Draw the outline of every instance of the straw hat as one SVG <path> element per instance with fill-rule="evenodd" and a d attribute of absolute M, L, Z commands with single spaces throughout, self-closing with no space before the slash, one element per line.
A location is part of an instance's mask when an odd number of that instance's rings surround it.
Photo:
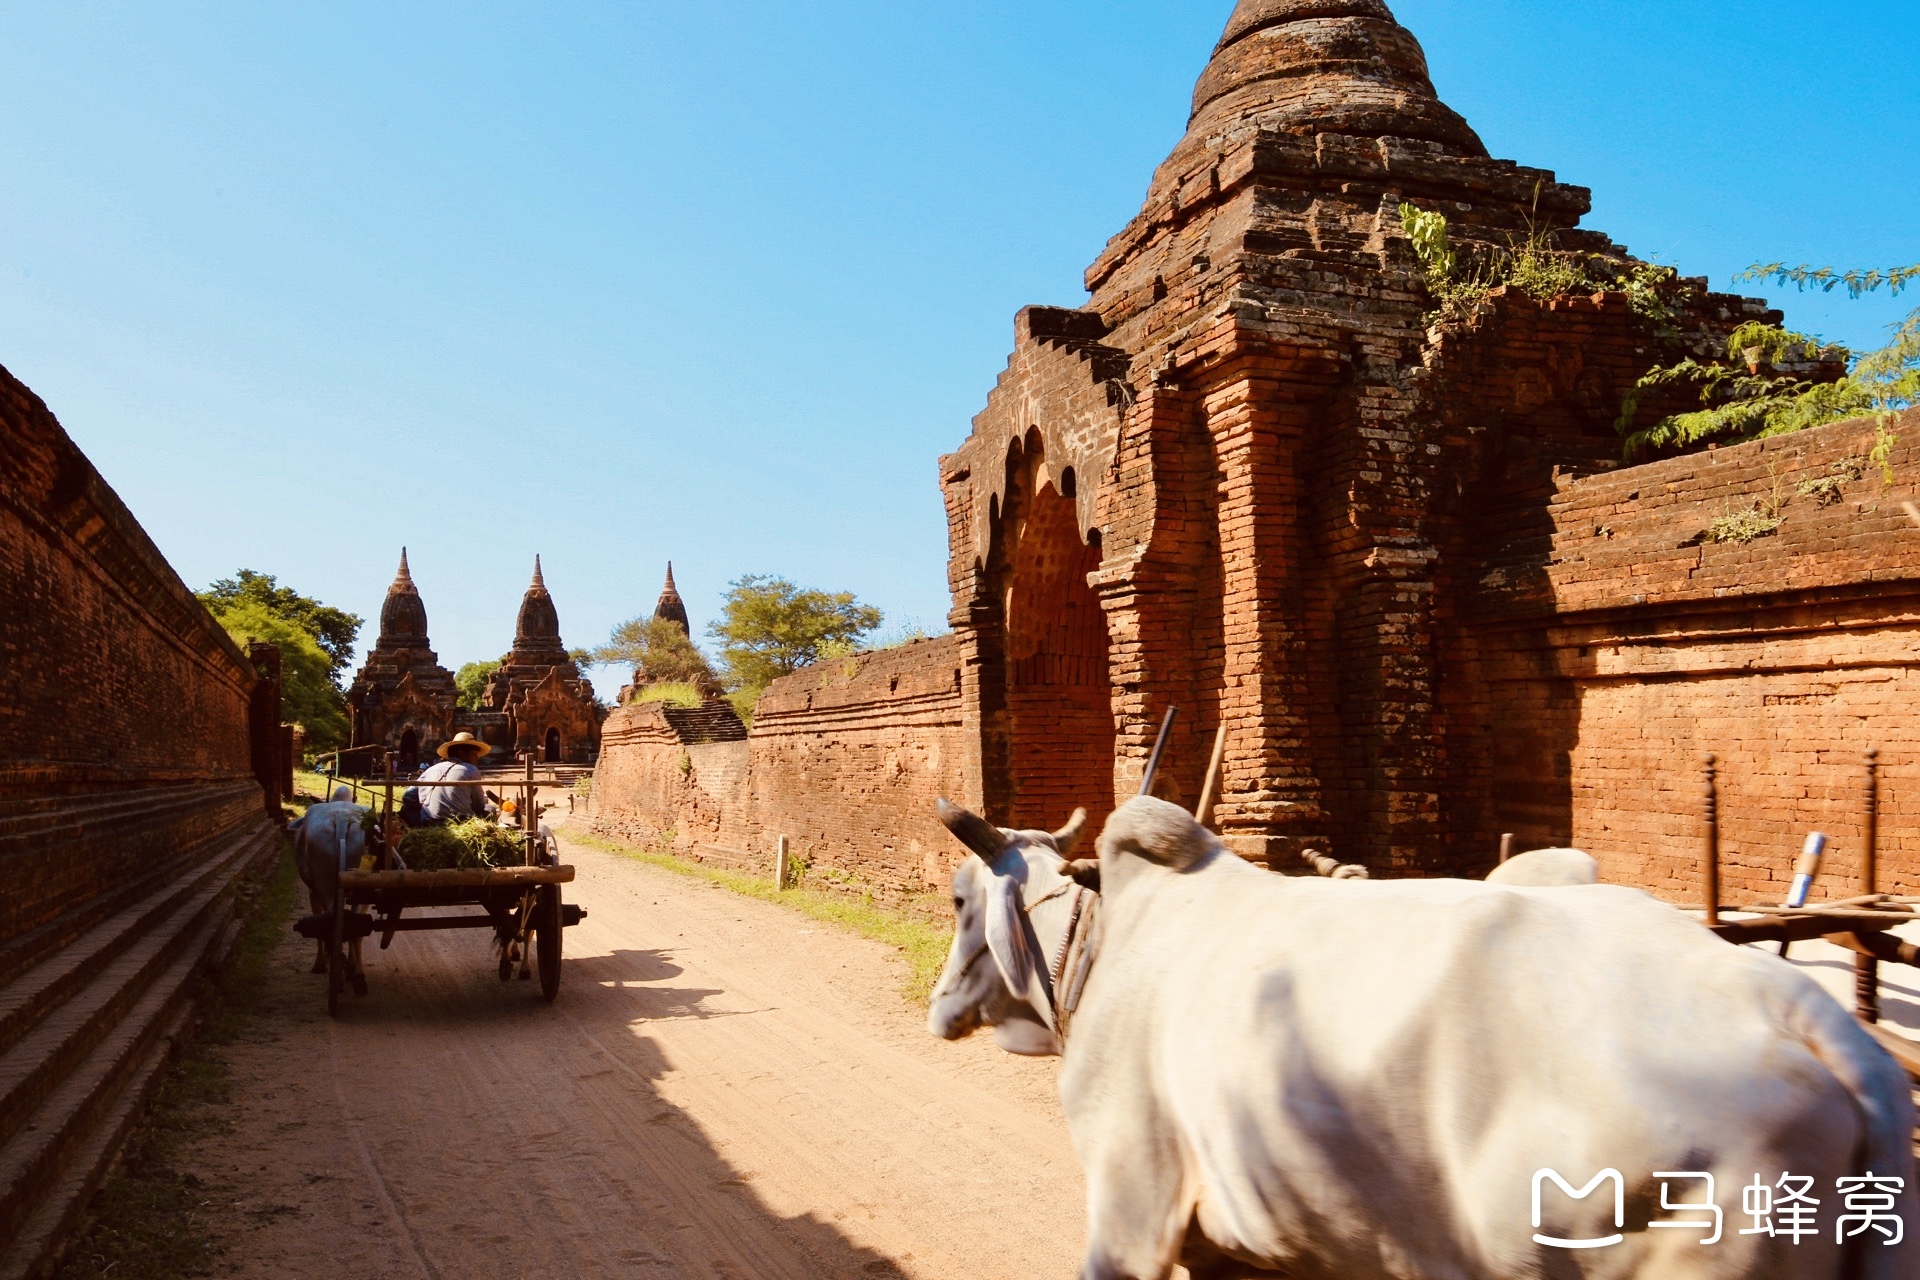
<path fill-rule="evenodd" d="M 453 738 L 439 747 L 437 753 L 442 760 L 449 758 L 449 750 L 465 747 L 477 749 L 479 756 L 483 757 L 491 752 L 492 748 L 489 744 L 477 738 L 470 731 L 460 731 Z"/>

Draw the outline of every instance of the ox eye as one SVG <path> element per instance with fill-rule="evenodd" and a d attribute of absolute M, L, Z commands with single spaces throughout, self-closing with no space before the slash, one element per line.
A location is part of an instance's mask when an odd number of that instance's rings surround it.
<path fill-rule="evenodd" d="M 956 915 L 960 914 L 964 909 L 965 904 L 962 898 L 956 896 L 953 900 Z"/>

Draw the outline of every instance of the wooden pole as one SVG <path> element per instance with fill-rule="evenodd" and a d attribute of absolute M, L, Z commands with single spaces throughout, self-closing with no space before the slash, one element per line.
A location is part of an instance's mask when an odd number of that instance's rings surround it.
<path fill-rule="evenodd" d="M 774 886 L 777 891 L 782 891 L 787 887 L 790 871 L 790 854 L 789 837 L 783 834 L 778 836 L 774 872 Z"/>
<path fill-rule="evenodd" d="M 1196 822 L 1206 828 L 1210 823 L 1216 792 L 1220 779 L 1227 739 L 1227 725 L 1223 722 L 1218 727 L 1215 741 L 1204 783 L 1199 805 L 1195 812 Z"/>
<path fill-rule="evenodd" d="M 1706 923 L 1711 928 L 1719 923 L 1720 872 L 1719 861 L 1719 830 L 1716 756 L 1710 752 L 1704 758 L 1705 886 Z"/>
<path fill-rule="evenodd" d="M 1513 853 L 1514 833 L 1503 833 L 1500 838 L 1499 853 L 1499 861 L 1502 865 L 1510 860 Z"/>
<path fill-rule="evenodd" d="M 534 861 L 535 842 L 537 838 L 537 807 L 535 801 L 535 764 L 533 752 L 528 750 L 525 761 L 524 800 L 521 815 L 521 822 L 526 852 L 524 862 L 531 866 Z"/>
<path fill-rule="evenodd" d="M 1145 796 L 1151 793 L 1163 752 L 1169 738 L 1171 729 L 1177 714 L 1177 707 L 1169 707 L 1163 720 L 1139 788 L 1138 795 Z"/>
<path fill-rule="evenodd" d="M 1878 749 L 1870 747 L 1865 756 L 1865 785 L 1862 862 L 1862 892 L 1869 895 L 1877 893 Z M 1856 1014 L 1865 1023 L 1876 1024 L 1880 1019 L 1878 971 L 1879 961 L 1875 956 L 1862 954 L 1855 956 L 1856 999 Z"/>

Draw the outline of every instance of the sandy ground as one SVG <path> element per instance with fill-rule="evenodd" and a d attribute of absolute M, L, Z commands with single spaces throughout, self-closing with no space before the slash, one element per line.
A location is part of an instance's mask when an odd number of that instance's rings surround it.
<path fill-rule="evenodd" d="M 1010 1058 L 981 1038 L 953 1045 L 934 1041 L 900 993 L 904 967 L 891 949 L 671 873 L 574 845 L 565 854 L 580 872 L 568 893 L 590 916 L 567 934 L 563 986 L 555 1005 L 540 1002 L 536 983 L 499 983 L 484 931 L 401 934 L 387 952 L 367 948 L 371 993 L 329 1021 L 308 944 L 292 937 L 276 954 L 264 1034 L 233 1049 L 236 1097 L 186 1160 L 224 1221 L 229 1274 L 268 1277 L 721 1277 L 736 1280 L 874 1275 L 979 1280 L 1073 1275 L 1080 1255 L 1082 1184 L 1054 1092 L 1054 1061 Z"/>

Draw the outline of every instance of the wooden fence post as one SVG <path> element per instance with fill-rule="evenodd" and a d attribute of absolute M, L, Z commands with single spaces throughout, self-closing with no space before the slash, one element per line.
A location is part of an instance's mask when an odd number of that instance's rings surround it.
<path fill-rule="evenodd" d="M 1705 891 L 1706 923 L 1710 928 L 1719 924 L 1720 873 L 1719 860 L 1719 824 L 1717 790 L 1717 760 L 1714 754 L 1708 753 L 1704 759 Z"/>
<path fill-rule="evenodd" d="M 1865 804 L 1862 855 L 1862 892 L 1869 895 L 1877 893 L 1877 818 L 1878 796 L 1878 749 L 1868 749 L 1865 758 Z M 1878 985 L 1878 958 L 1858 953 L 1855 957 L 1856 998 L 1856 1014 L 1862 1021 L 1872 1024 L 1881 1020 Z"/>
<path fill-rule="evenodd" d="M 778 836 L 774 871 L 775 891 L 783 891 L 787 886 L 790 873 L 789 848 L 789 837 L 783 834 Z"/>

